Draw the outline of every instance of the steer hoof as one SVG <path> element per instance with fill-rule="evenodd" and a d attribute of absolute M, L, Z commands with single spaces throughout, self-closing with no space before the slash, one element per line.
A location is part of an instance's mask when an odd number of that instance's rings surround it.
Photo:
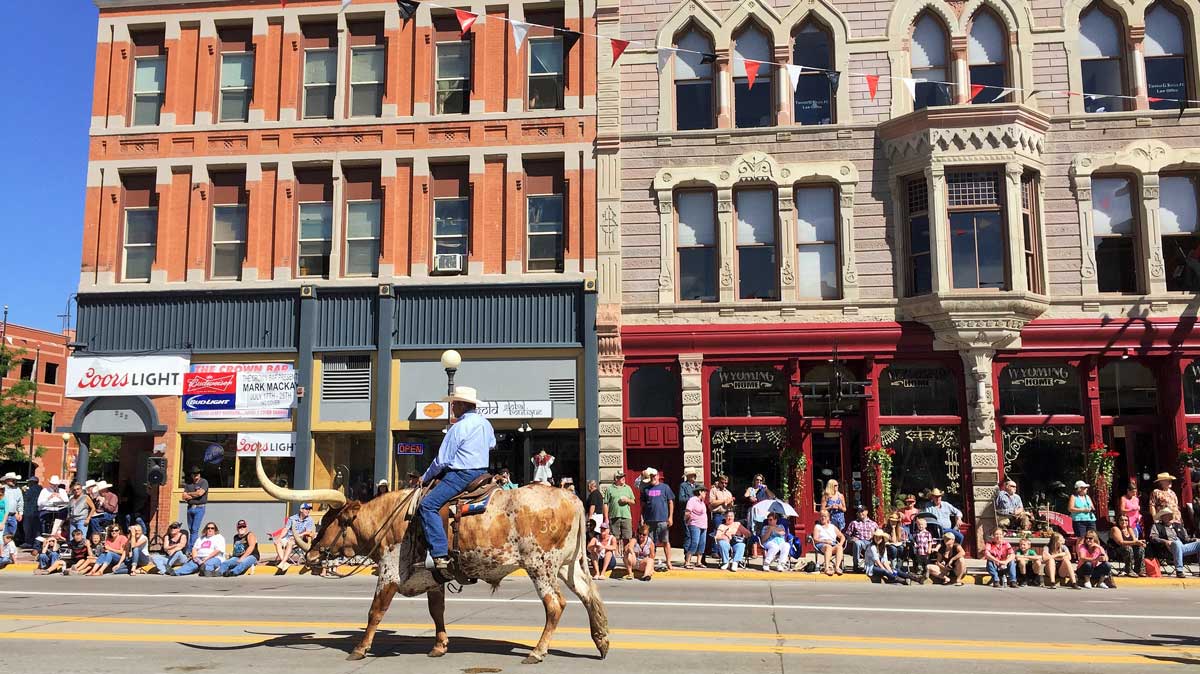
<path fill-rule="evenodd" d="M 539 664 L 543 661 L 543 657 L 532 653 L 522 660 L 522 664 Z"/>
<path fill-rule="evenodd" d="M 600 659 L 606 659 L 610 646 L 607 638 L 597 643 L 597 647 L 599 651 L 600 655 Z"/>
<path fill-rule="evenodd" d="M 447 653 L 448 649 L 448 644 L 436 644 L 427 655 L 431 658 L 436 658 L 441 657 Z"/>
<path fill-rule="evenodd" d="M 347 655 L 346 660 L 349 661 L 356 661 L 364 659 L 366 653 L 362 651 L 353 651 Z"/>

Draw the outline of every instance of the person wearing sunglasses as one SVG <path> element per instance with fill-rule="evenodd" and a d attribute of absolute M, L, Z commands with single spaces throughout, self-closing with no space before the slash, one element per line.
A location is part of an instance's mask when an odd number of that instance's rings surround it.
<path fill-rule="evenodd" d="M 226 577 L 241 576 L 257 564 L 260 556 L 257 543 L 257 537 L 249 528 L 246 520 L 238 520 L 236 527 L 236 531 L 233 541 L 232 555 L 220 565 L 215 575 Z"/>
<path fill-rule="evenodd" d="M 120 526 L 116 524 L 111 524 L 103 541 L 104 552 L 100 555 L 91 571 L 88 572 L 87 576 L 99 576 L 110 570 L 114 571 L 122 566 L 127 557 L 128 537 L 124 535 Z"/>
<path fill-rule="evenodd" d="M 219 532 L 217 525 L 213 522 L 209 522 L 201 529 L 200 534 L 192 548 L 188 562 L 176 569 L 167 569 L 167 575 L 181 576 L 193 574 L 199 571 L 201 576 L 215 576 L 217 570 L 224 559 L 226 543 L 224 538 Z"/>

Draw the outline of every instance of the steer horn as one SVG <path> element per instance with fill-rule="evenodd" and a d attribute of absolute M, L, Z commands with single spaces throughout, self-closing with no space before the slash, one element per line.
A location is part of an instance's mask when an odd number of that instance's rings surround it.
<path fill-rule="evenodd" d="M 318 502 L 328 504 L 333 507 L 339 507 L 345 505 L 347 501 L 346 496 L 338 490 L 324 489 L 294 490 L 275 485 L 266 474 L 261 463 L 261 448 L 256 449 L 255 462 L 256 471 L 260 484 L 264 491 L 274 498 L 281 501 L 306 502 Z"/>

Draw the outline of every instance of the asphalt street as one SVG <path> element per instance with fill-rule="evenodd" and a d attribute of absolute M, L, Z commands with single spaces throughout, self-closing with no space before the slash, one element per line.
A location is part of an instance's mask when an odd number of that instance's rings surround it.
<path fill-rule="evenodd" d="M 1078 591 L 1067 590 L 876 586 L 865 583 L 733 582 L 656 579 L 653 583 L 605 581 L 601 584 L 612 631 L 612 651 L 602 662 L 589 638 L 585 611 L 573 596 L 543 665 L 519 664 L 542 629 L 543 610 L 526 578 L 508 578 L 493 596 L 489 587 L 472 586 L 449 599 L 446 612 L 451 642 L 448 656 L 427 659 L 432 633 L 423 598 L 394 601 L 367 660 L 344 661 L 362 630 L 375 581 L 370 576 L 333 580 L 302 576 L 258 576 L 235 579 L 142 577 L 66 578 L 4 574 L 0 576 L 0 672 L 13 663 L 39 663 L 49 656 L 63 668 L 90 672 L 243 672 L 253 667 L 292 674 L 397 671 L 466 673 L 536 671 L 549 673 L 679 671 L 700 673 L 757 672 L 880 672 L 953 671 L 1021 673 L 1200 671 L 1200 590 L 1148 588 Z"/>

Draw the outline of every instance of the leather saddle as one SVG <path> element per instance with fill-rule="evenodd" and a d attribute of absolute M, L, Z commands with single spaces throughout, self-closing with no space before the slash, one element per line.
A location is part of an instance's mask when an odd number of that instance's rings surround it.
<path fill-rule="evenodd" d="M 484 473 L 467 485 L 465 489 L 446 503 L 440 511 L 445 531 L 449 534 L 449 553 L 454 561 L 451 570 L 452 578 L 462 585 L 473 584 L 476 579 L 465 576 L 458 567 L 459 541 L 459 522 L 462 518 L 484 513 L 492 495 L 500 486 L 491 473 Z M 406 519 L 411 519 L 415 514 L 417 505 L 440 480 L 434 480 L 419 492 L 419 498 L 412 500 L 412 505 L 406 515 Z M 435 571 L 435 576 L 442 584 L 450 580 Z"/>

